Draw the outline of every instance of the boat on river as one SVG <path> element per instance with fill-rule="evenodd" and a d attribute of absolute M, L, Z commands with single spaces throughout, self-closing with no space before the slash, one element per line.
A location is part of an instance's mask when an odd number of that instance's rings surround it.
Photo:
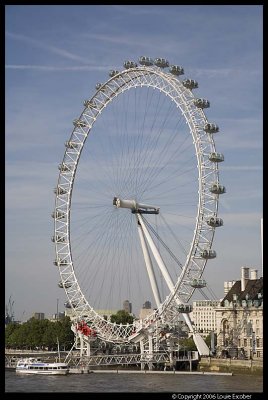
<path fill-rule="evenodd" d="M 67 363 L 61 362 L 44 362 L 37 358 L 29 357 L 31 358 L 26 358 L 20 359 L 17 363 L 16 368 L 16 372 L 20 374 L 29 374 L 50 375 L 67 375 L 69 372 L 69 367 Z"/>

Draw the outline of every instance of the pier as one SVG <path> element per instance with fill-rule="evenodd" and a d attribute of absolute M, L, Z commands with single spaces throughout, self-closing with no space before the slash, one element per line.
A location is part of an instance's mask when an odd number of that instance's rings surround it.
<path fill-rule="evenodd" d="M 170 355 L 166 352 L 155 352 L 151 354 L 146 353 L 142 354 L 102 354 L 86 356 L 81 357 L 79 351 L 74 351 L 71 355 L 67 352 L 61 352 L 60 356 L 62 361 L 68 357 L 69 368 L 75 373 L 82 373 L 96 369 L 99 367 L 106 367 L 110 370 L 114 369 L 119 366 L 122 368 L 140 368 L 143 364 L 142 372 L 150 370 L 151 371 L 160 371 L 171 372 L 182 369 L 191 371 L 197 369 L 198 359 L 197 352 L 188 352 L 188 356 L 174 357 L 173 364 L 170 363 Z M 5 368 L 15 368 L 17 362 L 20 358 L 35 357 L 42 359 L 42 361 L 59 361 L 59 355 L 57 351 L 50 352 L 11 350 L 6 350 L 5 355 Z"/>

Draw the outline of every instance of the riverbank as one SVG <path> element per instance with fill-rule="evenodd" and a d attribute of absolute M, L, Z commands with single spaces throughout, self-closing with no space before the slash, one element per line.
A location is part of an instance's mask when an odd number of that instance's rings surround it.
<path fill-rule="evenodd" d="M 231 376 L 234 374 L 231 372 L 218 372 L 196 371 L 182 371 L 174 370 L 170 371 L 150 370 L 135 370 L 127 369 L 129 370 L 123 369 L 95 369 L 93 370 L 89 368 L 85 367 L 79 368 L 69 368 L 69 374 L 87 374 L 91 373 L 102 374 L 157 374 L 164 375 L 162 374 L 171 375 L 198 375 L 227 376 Z M 15 371 L 15 367 L 5 367 L 5 370 Z"/>
<path fill-rule="evenodd" d="M 162 374 L 171 375 L 210 375 L 219 376 L 217 375 L 232 376 L 232 372 L 215 372 L 195 371 L 180 371 L 176 370 L 170 371 L 166 371 L 146 370 L 122 370 L 118 369 L 116 370 L 97 370 L 91 371 L 89 372 L 100 373 L 107 373 L 128 374 L 159 374 L 164 375 Z"/>
<path fill-rule="evenodd" d="M 228 358 L 227 359 L 223 359 L 207 357 L 202 357 L 198 364 L 197 370 L 201 372 L 230 372 L 242 374 L 250 374 L 263 375 L 263 361 L 255 360 L 240 360 Z"/>

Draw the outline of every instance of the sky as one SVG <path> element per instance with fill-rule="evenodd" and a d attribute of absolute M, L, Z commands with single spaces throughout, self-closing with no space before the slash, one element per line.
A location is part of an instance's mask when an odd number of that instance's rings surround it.
<path fill-rule="evenodd" d="M 226 188 L 226 193 L 220 197 L 219 215 L 224 221 L 224 226 L 216 230 L 213 247 L 217 249 L 217 259 L 207 264 L 206 275 L 217 298 L 223 298 L 223 281 L 240 279 L 242 266 L 258 269 L 258 274 L 262 277 L 261 220 L 263 212 L 263 106 L 262 102 L 263 86 L 263 9 L 261 5 L 166 5 L 83 5 L 78 6 L 18 5 L 7 5 L 5 9 L 5 149 L 5 293 L 6 305 L 12 300 L 15 319 L 26 320 L 35 312 L 44 312 L 47 316 L 64 309 L 65 295 L 58 287 L 59 275 L 53 263 L 55 252 L 51 237 L 53 233 L 53 221 L 51 217 L 55 201 L 53 190 L 57 183 L 58 175 L 58 166 L 64 154 L 64 142 L 69 138 L 73 128 L 72 121 L 79 116 L 82 110 L 83 100 L 93 95 L 96 82 L 105 82 L 111 69 L 123 69 L 124 60 L 137 61 L 140 56 L 163 57 L 175 64 L 183 66 L 186 76 L 198 81 L 199 87 L 194 94 L 210 100 L 209 116 L 221 128 L 215 139 L 217 150 L 225 155 L 225 161 L 220 166 L 220 180 Z"/>

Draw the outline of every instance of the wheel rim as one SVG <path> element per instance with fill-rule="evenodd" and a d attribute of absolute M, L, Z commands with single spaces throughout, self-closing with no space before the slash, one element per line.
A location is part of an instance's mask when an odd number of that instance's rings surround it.
<path fill-rule="evenodd" d="M 115 341 L 127 339 L 133 330 L 131 326 L 117 326 L 106 321 L 97 313 L 96 309 L 111 307 L 116 296 L 111 292 L 112 282 L 116 281 L 121 292 L 113 308 L 122 308 L 122 302 L 134 293 L 145 278 L 133 280 L 145 267 L 138 240 L 136 220 L 130 210 L 118 210 L 112 204 L 113 197 L 117 196 L 142 202 L 155 202 L 160 208 L 160 218 L 155 221 L 156 215 L 146 217 L 147 224 L 168 260 L 174 266 L 170 271 L 174 285 L 174 291 L 163 288 L 161 295 L 161 305 L 144 321 L 147 325 L 161 314 L 163 320 L 171 320 L 177 317 L 178 312 L 174 302 L 174 295 L 187 304 L 195 289 L 191 285 L 192 280 L 201 278 L 208 259 L 201 256 L 204 249 L 211 251 L 215 228 L 207 223 L 209 217 L 217 218 L 219 193 L 211 193 L 210 186 L 219 184 L 218 163 L 210 161 L 210 155 L 216 153 L 213 135 L 203 129 L 209 123 L 202 109 L 196 106 L 196 99 L 191 91 L 176 77 L 155 66 L 140 66 L 118 72 L 105 83 L 98 88 L 94 96 L 87 102 L 66 145 L 66 150 L 61 164 L 57 188 L 54 214 L 55 222 L 54 237 L 56 252 L 56 262 L 58 266 L 62 285 L 78 320 L 85 316 L 104 338 Z M 96 299 L 103 298 L 107 291 L 111 294 L 103 304 L 97 303 Z M 180 221 L 180 233 L 174 226 L 175 217 Z M 90 190 L 85 185 L 85 176 L 90 183 Z M 123 266 L 130 263 L 127 273 Z M 118 245 L 112 246 L 116 237 Z M 166 240 L 161 239 L 162 231 Z M 146 300 L 153 295 L 148 293 Z M 87 143 L 89 151 L 85 150 Z M 126 288 L 131 289 L 127 294 Z"/>

